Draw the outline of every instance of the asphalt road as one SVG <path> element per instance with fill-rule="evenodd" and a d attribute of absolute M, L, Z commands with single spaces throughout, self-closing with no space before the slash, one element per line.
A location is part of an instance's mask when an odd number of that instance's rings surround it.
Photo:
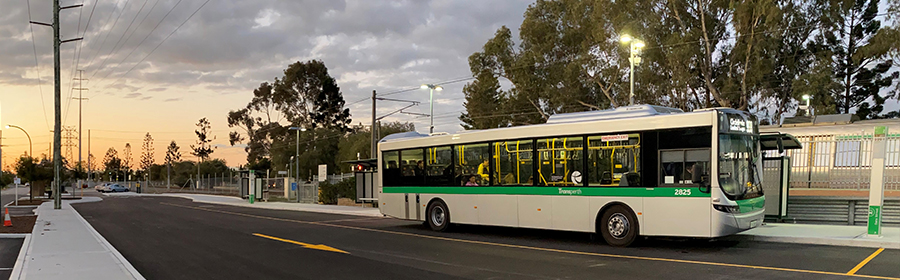
<path fill-rule="evenodd" d="M 0 238 L 0 279 L 9 279 L 14 265 L 17 258 L 22 245 L 24 239 L 20 238 Z"/>
<path fill-rule="evenodd" d="M 12 187 L 0 191 L 0 206 L 6 205 L 8 203 L 14 201 L 16 196 L 17 191 L 20 198 L 23 197 L 28 196 L 28 189 L 23 186 L 19 186 L 18 188 Z"/>
<path fill-rule="evenodd" d="M 388 219 L 260 209 L 195 203 L 185 199 L 158 197 L 106 197 L 101 203 L 74 204 L 75 208 L 148 279 L 513 279 L 855 279 L 847 274 L 873 253 L 876 249 L 754 242 L 731 240 L 684 240 L 658 239 L 646 240 L 636 247 L 618 248 L 591 241 L 588 234 L 550 231 L 477 226 L 459 226 L 449 233 L 435 233 L 420 223 Z M 878 276 L 884 279 L 900 278 L 900 250 L 884 250 L 854 273 L 858 275 Z"/>

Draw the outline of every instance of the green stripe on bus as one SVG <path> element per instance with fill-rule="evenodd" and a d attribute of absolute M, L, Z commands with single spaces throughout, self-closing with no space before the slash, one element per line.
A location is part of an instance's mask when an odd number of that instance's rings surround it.
<path fill-rule="evenodd" d="M 740 213 L 744 213 L 756 211 L 764 208 L 765 204 L 765 197 L 763 196 L 754 198 L 741 200 L 736 201 L 739 207 Z"/>
<path fill-rule="evenodd" d="M 710 193 L 702 193 L 695 187 L 678 188 L 670 187 L 644 188 L 623 187 L 621 188 L 599 187 L 487 187 L 422 187 L 413 186 L 409 187 L 382 187 L 382 193 L 410 193 L 433 194 L 465 194 L 516 195 L 545 195 L 568 196 L 614 196 L 637 197 L 710 197 Z"/>

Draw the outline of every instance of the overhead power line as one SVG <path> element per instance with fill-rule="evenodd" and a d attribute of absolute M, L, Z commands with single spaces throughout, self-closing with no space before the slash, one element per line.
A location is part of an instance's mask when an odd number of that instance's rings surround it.
<path fill-rule="evenodd" d="M 36 73 L 39 86 L 40 96 L 43 113 L 47 130 L 50 130 L 49 122 L 49 118 L 47 116 L 46 108 L 44 98 L 44 94 L 42 90 L 41 72 L 40 69 L 37 52 L 36 51 L 36 45 L 34 37 L 33 26 L 32 24 L 29 24 L 32 40 L 32 44 L 34 53 Z M 33 22 L 32 21 L 30 6 L 30 0 L 27 0 L 27 9 L 29 18 L 29 22 Z"/>

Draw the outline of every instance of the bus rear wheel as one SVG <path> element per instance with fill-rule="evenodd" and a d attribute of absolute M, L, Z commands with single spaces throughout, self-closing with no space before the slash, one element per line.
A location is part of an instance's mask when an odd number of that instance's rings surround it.
<path fill-rule="evenodd" d="M 632 244 L 638 238 L 638 227 L 637 220 L 631 210 L 624 206 L 620 205 L 615 205 L 603 212 L 600 222 L 597 226 L 597 231 L 599 231 L 603 238 L 609 245 L 619 247 L 626 247 Z"/>
<path fill-rule="evenodd" d="M 441 232 L 445 231 L 449 228 L 450 222 L 450 214 L 448 209 L 446 205 L 443 201 L 437 200 L 430 204 L 427 210 L 426 215 L 426 221 L 432 230 Z"/>

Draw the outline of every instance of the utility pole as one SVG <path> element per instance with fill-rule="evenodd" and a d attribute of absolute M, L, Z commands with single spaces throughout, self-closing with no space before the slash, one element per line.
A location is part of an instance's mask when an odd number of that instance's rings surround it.
<path fill-rule="evenodd" d="M 91 158 L 90 139 L 90 128 L 88 131 L 88 142 L 87 140 L 88 146 L 88 181 L 91 181 L 92 173 L 93 173 L 92 166 Z"/>
<path fill-rule="evenodd" d="M 54 96 L 55 104 L 54 108 L 55 112 L 54 138 L 53 145 L 54 177 L 53 196 L 54 194 L 54 209 L 61 209 L 61 197 L 60 193 L 62 189 L 60 179 L 61 157 L 60 153 L 61 139 L 61 106 L 60 57 L 60 44 L 80 40 L 83 38 L 78 38 L 66 40 L 60 40 L 60 35 L 59 14 L 61 10 L 66 9 L 81 7 L 82 4 L 63 7 L 60 7 L 59 0 L 53 0 L 53 20 L 52 24 L 43 23 L 31 21 L 30 23 L 53 27 L 54 65 Z"/>
<path fill-rule="evenodd" d="M 82 100 L 88 100 L 88 98 L 83 98 L 82 95 L 83 91 L 88 90 L 82 86 L 82 81 L 88 80 L 82 78 L 83 70 L 77 70 L 79 74 L 79 78 L 74 78 L 74 80 L 77 80 L 79 84 L 77 88 L 73 88 L 79 92 L 79 96 L 77 98 L 73 98 L 74 100 L 78 100 L 79 106 L 79 114 L 78 137 L 78 165 L 77 165 L 79 169 L 83 170 L 82 157 L 82 148 L 83 150 L 82 141 Z"/>
<path fill-rule="evenodd" d="M 372 119 L 370 131 L 371 135 L 371 147 L 370 158 L 375 159 L 377 158 L 377 149 L 376 144 L 377 146 L 376 129 L 376 92 L 374 89 L 372 92 Z"/>

